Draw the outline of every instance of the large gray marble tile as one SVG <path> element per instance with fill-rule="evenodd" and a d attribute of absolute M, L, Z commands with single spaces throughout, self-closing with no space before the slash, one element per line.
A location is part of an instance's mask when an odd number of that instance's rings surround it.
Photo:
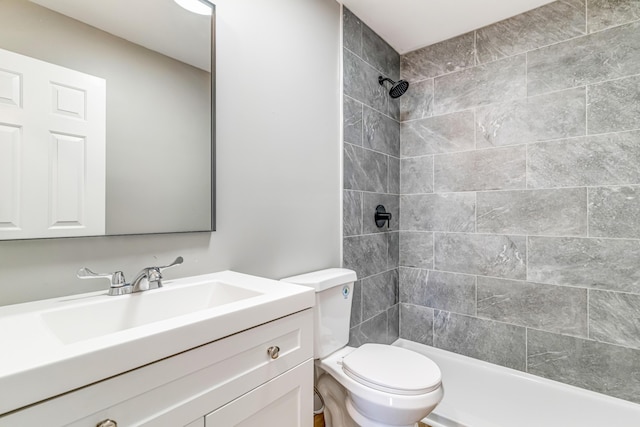
<path fill-rule="evenodd" d="M 399 266 L 399 253 L 400 239 L 398 231 L 384 233 L 387 237 L 387 245 L 388 249 L 387 256 L 388 256 L 387 263 L 387 269 L 398 268 Z"/>
<path fill-rule="evenodd" d="M 400 175 L 401 167 L 399 158 L 389 157 L 388 160 L 388 193 L 395 194 L 400 194 Z"/>
<path fill-rule="evenodd" d="M 363 107 L 361 103 L 344 95 L 343 100 L 343 135 L 344 141 L 348 142 L 352 144 L 361 146 L 363 142 L 362 134 L 363 136 Z"/>
<path fill-rule="evenodd" d="M 429 79 L 419 82 L 411 83 L 408 90 L 400 99 L 400 117 L 401 121 L 419 119 L 428 117 L 433 114 L 433 93 L 434 83 L 433 79 Z"/>
<path fill-rule="evenodd" d="M 350 319 L 350 329 L 360 324 L 363 318 L 362 313 L 362 290 L 361 281 L 359 280 L 354 283 L 354 287 L 352 293 L 352 303 Z"/>
<path fill-rule="evenodd" d="M 400 200 L 398 195 L 383 194 L 377 193 L 364 193 L 363 212 L 363 233 L 366 234 L 393 231 L 399 230 L 400 218 L 399 206 Z M 391 220 L 381 228 L 377 228 L 374 218 L 377 205 L 382 205 L 386 207 L 386 211 L 392 215 Z"/>
<path fill-rule="evenodd" d="M 462 314 L 475 315 L 476 311 L 476 280 L 475 276 L 463 274 L 413 269 L 407 269 L 400 277 L 400 300 L 404 302 Z"/>
<path fill-rule="evenodd" d="M 388 332 L 387 343 L 390 344 L 396 341 L 400 336 L 400 304 L 397 304 L 387 310 L 387 321 L 388 323 L 387 328 Z"/>
<path fill-rule="evenodd" d="M 343 46 L 361 57 L 362 54 L 362 23 L 359 18 L 348 9 L 349 8 L 343 7 Z"/>
<path fill-rule="evenodd" d="M 529 97 L 542 93 L 590 84 L 637 74 L 640 67 L 640 22 L 630 24 L 610 29 L 532 51 L 527 54 L 528 61 L 527 72 Z"/>
<path fill-rule="evenodd" d="M 343 82 L 344 94 L 372 108 L 384 113 L 389 113 L 389 108 L 388 101 L 389 97 L 387 91 L 378 82 L 379 72 L 370 65 L 352 53 L 348 50 L 343 50 Z"/>
<path fill-rule="evenodd" d="M 526 166 L 526 146 L 517 146 L 438 155 L 434 157 L 434 188 L 436 192 L 521 189 L 525 188 Z"/>
<path fill-rule="evenodd" d="M 593 136 L 568 140 L 537 143 L 528 145 L 528 169 L 527 184 L 529 188 L 547 188 L 571 186 L 623 184 L 640 184 L 640 132 L 626 132 L 622 133 Z"/>
<path fill-rule="evenodd" d="M 491 278 L 479 276 L 477 284 L 477 316 L 481 317 L 522 326 L 579 336 L 587 336 L 587 290 L 582 288 L 551 285 Z"/>
<path fill-rule="evenodd" d="M 588 87 L 588 133 L 593 134 L 640 129 L 640 76 L 626 78 L 593 85 Z M 635 72 L 640 73 L 640 59 Z M 640 42 L 638 48 L 638 56 L 640 57 Z M 640 30 L 636 36 L 640 37 Z"/>
<path fill-rule="evenodd" d="M 432 308 L 463 314 L 476 315 L 476 277 L 470 275 L 437 271 L 430 270 L 428 275 L 424 297 L 419 303 Z"/>
<path fill-rule="evenodd" d="M 472 32 L 410 52 L 401 56 L 401 78 L 411 81 L 416 81 L 464 69 L 475 65 L 474 54 L 474 34 Z"/>
<path fill-rule="evenodd" d="M 622 345 L 628 347 L 640 348 L 640 295 L 603 291 L 590 290 L 589 299 L 589 334 L 591 338 L 601 341 Z"/>
<path fill-rule="evenodd" d="M 585 0 L 565 0 L 550 3 L 514 17 L 483 28 L 476 31 L 477 56 L 479 63 L 488 62 L 566 40 L 581 35 L 585 34 Z"/>
<path fill-rule="evenodd" d="M 475 146 L 474 112 L 470 111 L 464 111 L 413 121 L 401 123 L 401 156 L 408 157 L 426 155 L 430 154 L 472 150 Z"/>
<path fill-rule="evenodd" d="M 379 233 L 368 235 L 345 237 L 343 240 L 343 261 L 344 267 L 356 271 L 358 278 L 363 279 L 369 276 L 386 271 L 388 266 L 388 242 L 386 233 Z"/>
<path fill-rule="evenodd" d="M 433 326 L 434 310 L 421 306 L 409 304 L 400 304 L 400 337 L 406 339 L 426 345 L 433 345 Z"/>
<path fill-rule="evenodd" d="M 394 269 L 362 280 L 362 292 L 363 314 L 363 320 L 367 320 L 387 310 L 398 303 L 398 291 L 399 281 L 397 269 Z"/>
<path fill-rule="evenodd" d="M 637 20 L 640 20 L 640 3 L 636 0 L 588 0 L 588 12 L 587 19 L 589 32 L 596 32 L 614 26 Z"/>
<path fill-rule="evenodd" d="M 434 268 L 438 270 L 524 280 L 526 276 L 526 269 L 527 249 L 525 237 L 520 236 L 495 235 L 434 233 Z"/>
<path fill-rule="evenodd" d="M 394 156 L 399 158 L 400 146 L 400 126 L 399 122 L 368 107 L 364 107 L 363 118 L 364 144 L 365 148 L 369 148 L 373 150 Z"/>
<path fill-rule="evenodd" d="M 424 305 L 429 269 L 399 267 L 399 302 L 425 306 Z"/>
<path fill-rule="evenodd" d="M 363 197 L 361 192 L 347 190 L 343 190 L 343 228 L 344 236 L 350 236 L 360 234 L 362 234 L 362 203 Z"/>
<path fill-rule="evenodd" d="M 363 322 L 357 326 L 350 329 L 349 340 L 348 346 L 358 347 L 366 343 L 370 343 L 389 344 L 388 325 L 387 313 L 386 311 L 370 319 Z"/>
<path fill-rule="evenodd" d="M 527 190 L 484 192 L 477 192 L 477 231 L 483 233 L 577 236 L 587 236 L 587 188 L 570 188 L 568 189 L 542 190 Z"/>
<path fill-rule="evenodd" d="M 589 189 L 589 228 L 590 236 L 597 237 L 640 238 L 640 187 L 622 186 L 624 187 L 598 187 Z"/>
<path fill-rule="evenodd" d="M 528 369 L 529 373 L 634 402 L 640 403 L 640 351 L 574 337 L 567 336 L 529 329 L 527 347 Z"/>
<path fill-rule="evenodd" d="M 344 185 L 344 189 L 377 192 L 386 192 L 388 183 L 388 156 L 350 144 L 344 143 L 344 163 L 343 167 Z"/>
<path fill-rule="evenodd" d="M 525 327 L 511 325 L 443 311 L 436 311 L 434 321 L 434 346 L 446 350 L 514 369 L 525 370 L 526 362 Z"/>
<path fill-rule="evenodd" d="M 529 237 L 528 276 L 529 281 L 554 284 L 582 286 L 592 288 L 633 292 L 640 293 L 640 241 L 634 240 L 586 238 L 571 238 Z"/>
<path fill-rule="evenodd" d="M 400 167 L 400 188 L 401 194 L 424 194 L 433 192 L 433 156 L 422 156 L 424 157 L 406 158 L 401 160 Z"/>
<path fill-rule="evenodd" d="M 386 42 L 367 25 L 363 25 L 362 32 L 362 39 L 363 47 L 362 58 L 374 67 L 382 74 L 394 80 L 398 80 L 400 73 L 400 55 Z"/>
<path fill-rule="evenodd" d="M 399 233 L 400 243 L 399 261 L 401 266 L 429 269 L 433 269 L 433 233 L 427 232 L 403 231 Z"/>
<path fill-rule="evenodd" d="M 446 193 L 444 194 L 431 194 L 401 195 L 400 200 L 400 226 L 403 231 L 436 231 L 469 232 L 475 231 L 475 195 L 471 193 Z"/>
<path fill-rule="evenodd" d="M 523 54 L 478 66 L 454 73 L 435 78 L 434 95 L 434 114 L 442 114 L 520 98 L 527 96 L 526 55 Z"/>
<path fill-rule="evenodd" d="M 585 88 L 577 88 L 509 102 L 490 105 L 476 109 L 477 139 L 477 147 L 488 147 L 519 144 L 525 142 L 530 142 L 586 135 L 586 101 Z"/>

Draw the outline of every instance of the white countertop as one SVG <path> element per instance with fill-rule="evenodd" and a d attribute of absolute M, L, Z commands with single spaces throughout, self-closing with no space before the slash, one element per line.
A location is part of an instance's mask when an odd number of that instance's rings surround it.
<path fill-rule="evenodd" d="M 130 295 L 109 296 L 103 291 L 8 306 L 0 307 L 0 340 L 2 347 L 0 354 L 0 415 L 113 376 L 296 312 L 312 307 L 315 299 L 314 290 L 310 288 L 229 271 L 216 273 L 164 282 L 164 288 Z M 112 302 L 114 298 L 142 298 L 177 287 L 197 285 L 208 282 L 214 282 L 233 285 L 260 294 L 249 298 L 98 336 L 66 343 L 45 323 L 46 314 L 70 307 Z M 116 318 L 104 318 L 99 321 L 114 322 Z M 178 298 L 174 304 L 181 304 Z M 82 322 L 82 318 L 72 320 Z"/>

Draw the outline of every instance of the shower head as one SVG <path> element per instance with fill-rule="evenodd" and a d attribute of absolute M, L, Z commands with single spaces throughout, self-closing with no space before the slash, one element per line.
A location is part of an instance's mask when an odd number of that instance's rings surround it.
<path fill-rule="evenodd" d="M 387 81 L 391 83 L 391 89 L 389 90 L 389 94 L 393 99 L 397 98 L 401 96 L 408 90 L 409 84 L 406 80 L 400 80 L 396 82 L 386 77 L 380 76 L 378 80 L 380 85 L 384 86 L 384 82 Z"/>

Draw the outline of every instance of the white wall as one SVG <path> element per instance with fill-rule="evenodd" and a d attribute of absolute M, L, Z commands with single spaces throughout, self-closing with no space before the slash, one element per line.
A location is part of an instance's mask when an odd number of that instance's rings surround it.
<path fill-rule="evenodd" d="M 210 233 L 0 242 L 0 305 L 101 289 L 107 286 L 106 281 L 80 281 L 74 277 L 79 267 L 87 266 L 97 271 L 123 270 L 129 279 L 142 267 L 171 261 L 177 255 L 185 256 L 185 264 L 165 274 L 168 278 L 179 277 L 228 269 L 275 278 L 341 264 L 340 122 L 339 67 L 340 50 L 339 33 L 339 5 L 332 0 L 216 0 L 217 22 L 217 232 Z"/>

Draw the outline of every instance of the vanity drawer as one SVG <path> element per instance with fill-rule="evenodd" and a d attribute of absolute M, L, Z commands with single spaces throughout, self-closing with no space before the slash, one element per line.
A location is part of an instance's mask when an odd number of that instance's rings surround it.
<path fill-rule="evenodd" d="M 101 420 L 114 419 L 120 426 L 158 425 L 163 426 L 184 426 L 216 409 L 247 392 L 312 358 L 313 352 L 313 323 L 312 310 L 308 309 L 151 364 L 43 402 L 0 418 L 0 426 L 38 425 L 45 421 L 47 425 L 96 426 Z M 275 359 L 268 354 L 267 349 L 277 346 L 279 350 Z M 300 380 L 312 382 L 312 377 Z"/>

